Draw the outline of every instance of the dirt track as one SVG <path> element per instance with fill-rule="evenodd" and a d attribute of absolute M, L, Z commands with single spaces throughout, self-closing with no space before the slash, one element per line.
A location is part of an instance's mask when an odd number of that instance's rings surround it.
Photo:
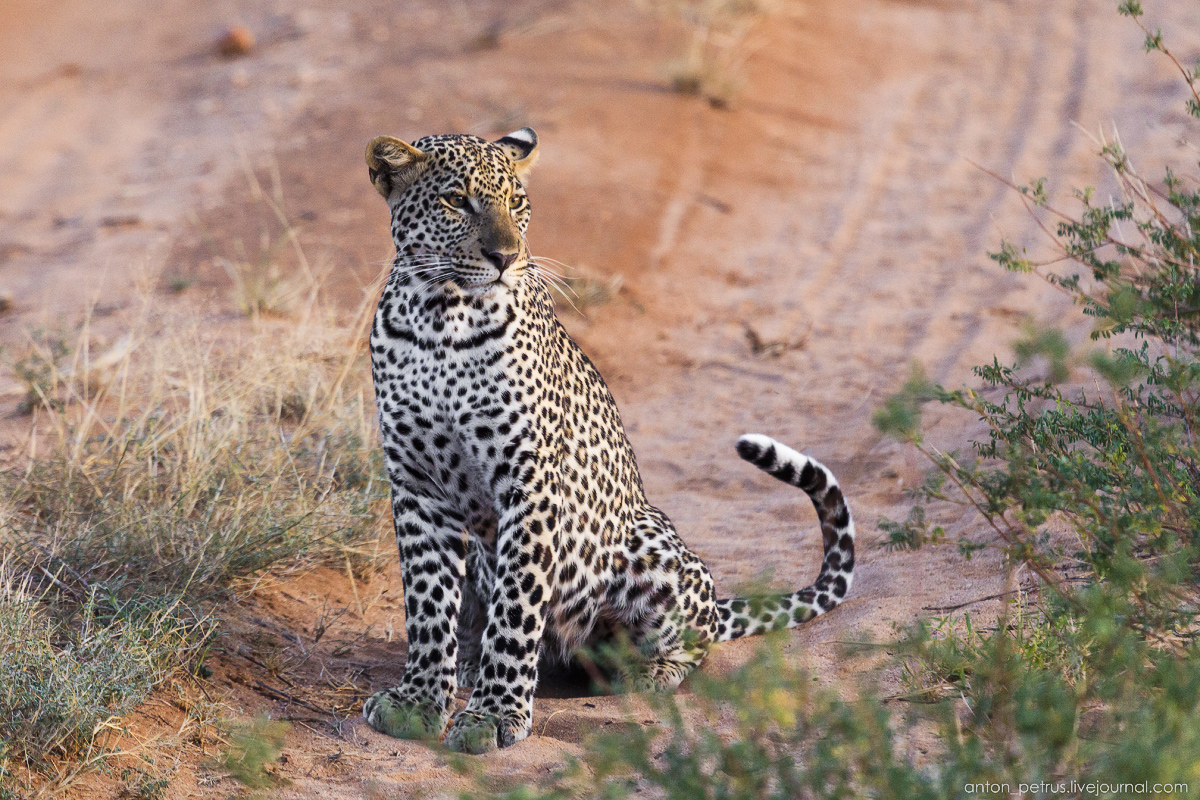
<path fill-rule="evenodd" d="M 788 650 L 826 685 L 851 693 L 864 662 L 841 660 L 831 641 L 888 637 L 897 623 L 1004 590 L 1001 564 L 987 554 L 963 563 L 952 545 L 911 554 L 884 552 L 875 524 L 881 514 L 902 519 L 909 505 L 901 490 L 920 480 L 923 466 L 910 451 L 875 434 L 869 417 L 918 360 L 943 384 L 971 383 L 970 367 L 1006 353 L 1024 317 L 1069 324 L 1074 339 L 1086 338 L 1087 324 L 1045 285 L 1005 274 L 985 256 L 1003 233 L 1016 243 L 1036 243 L 1034 227 L 1010 192 L 970 162 L 1019 181 L 1047 174 L 1052 194 L 1099 180 L 1088 140 L 1071 124 L 1115 126 L 1147 175 L 1174 152 L 1183 109 L 1165 62 L 1141 56 L 1141 34 L 1106 5 L 1081 0 L 796 2 L 785 4 L 759 35 L 746 89 L 731 112 L 666 92 L 661 70 L 676 41 L 670 24 L 629 6 L 601 11 L 570 2 L 469 3 L 361 4 L 348 13 L 329 0 L 257 10 L 251 2 L 86 4 L 64 0 L 33 16 L 27 3 L 0 12 L 0 286 L 15 291 L 17 311 L 0 320 L 4 340 L 59 313 L 71 319 L 88 301 L 117 312 L 143 274 L 195 279 L 189 295 L 216 316 L 231 316 L 223 275 L 209 263 L 210 248 L 256 237 L 265 217 L 249 198 L 241 166 L 277 163 L 290 214 L 303 221 L 306 245 L 328 267 L 327 291 L 350 305 L 388 254 L 387 213 L 367 182 L 360 149 L 369 137 L 466 130 L 489 136 L 532 123 L 541 133 L 543 157 L 531 187 L 534 250 L 626 287 L 615 301 L 564 321 L 611 381 L 651 495 L 708 563 L 724 593 L 770 569 L 780 585 L 805 584 L 819 562 L 819 541 L 802 498 L 736 460 L 731 443 L 744 431 L 762 431 L 804 449 L 833 468 L 851 500 L 862 542 L 855 588 L 844 607 L 792 633 Z M 448 787 L 449 771 L 427 747 L 385 738 L 354 722 L 337 734 L 297 727 L 288 743 L 289 798 L 387 796 Z M 622 710 L 611 698 L 539 699 L 532 739 L 484 759 L 490 772 L 536 779 Z M 349 586 L 339 575 L 319 573 L 261 591 L 245 608 L 267 630 L 304 630 L 323 601 L 350 604 Z M 370 633 L 353 656 L 360 678 L 381 687 L 399 674 L 404 644 Z M 343 619 L 344 637 L 403 623 L 382 579 L 358 590 L 379 600 L 368 613 Z M 208 52 L 222 23 L 250 24 L 263 45 L 249 58 L 224 62 Z M 248 713 L 282 708 L 236 683 L 254 683 L 252 663 L 226 669 L 231 702 Z M 1191 59 L 1198 44 L 1184 29 L 1185 10 L 1147 2 L 1150 26 L 1162 25 Z M 974 421 L 931 410 L 932 442 L 962 448 Z M 198 789 L 192 757 L 183 764 L 170 796 L 228 796 L 232 781 Z M 750 655 L 753 641 L 718 647 L 705 669 L 730 670 Z M 784 352 L 754 355 L 746 329 Z M 953 534 L 975 523 L 951 516 L 941 520 Z M 969 608 L 986 617 L 998 606 L 982 602 Z M 479 34 L 500 25 L 497 47 Z"/>

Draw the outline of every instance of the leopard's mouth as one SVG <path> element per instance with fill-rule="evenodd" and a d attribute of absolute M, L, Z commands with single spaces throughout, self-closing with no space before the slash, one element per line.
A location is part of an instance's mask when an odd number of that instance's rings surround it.
<path fill-rule="evenodd" d="M 501 272 L 491 265 L 459 265 L 455 264 L 453 281 L 463 290 L 473 294 L 482 294 L 494 288 L 502 289 L 515 290 L 526 270 L 526 264 L 516 265 Z"/>
<path fill-rule="evenodd" d="M 494 289 L 515 290 L 531 264 L 523 261 L 501 271 L 491 264 L 459 260 L 431 250 L 423 249 L 405 254 L 397 266 L 406 267 L 422 286 L 441 289 L 452 285 L 459 290 L 472 296 L 484 295 Z"/>

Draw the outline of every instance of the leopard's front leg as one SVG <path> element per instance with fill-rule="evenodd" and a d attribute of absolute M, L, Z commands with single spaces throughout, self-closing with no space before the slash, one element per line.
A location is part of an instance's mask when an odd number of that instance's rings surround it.
<path fill-rule="evenodd" d="M 499 530 L 495 580 L 486 604 L 487 624 L 482 638 L 478 680 L 466 707 L 455 719 L 444 740 L 449 749 L 477 754 L 513 744 L 529 736 L 532 728 L 532 702 L 538 679 L 538 657 L 551 593 L 560 510 L 558 474 L 550 465 L 530 465 L 523 480 L 504 480 L 498 495 Z M 516 473 L 524 460 L 518 455 Z"/>
<path fill-rule="evenodd" d="M 462 517 L 444 502 L 394 481 L 392 502 L 394 520 L 400 555 L 405 604 L 408 650 L 404 673 L 398 686 L 372 695 L 363 706 L 363 718 L 378 731 L 399 738 L 439 738 L 451 716 L 456 684 L 456 627 L 464 576 L 465 546 Z"/>

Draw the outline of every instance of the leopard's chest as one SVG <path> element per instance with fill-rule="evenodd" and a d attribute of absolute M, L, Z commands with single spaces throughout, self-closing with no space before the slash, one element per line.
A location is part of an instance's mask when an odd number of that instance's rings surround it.
<path fill-rule="evenodd" d="M 372 369 L 385 456 L 391 473 L 406 480 L 433 482 L 441 493 L 484 500 L 491 493 L 495 464 L 512 457 L 514 448 L 535 445 L 540 408 L 548 393 L 543 353 L 515 307 L 493 303 L 474 308 L 428 306 L 384 297 L 371 334 Z"/>

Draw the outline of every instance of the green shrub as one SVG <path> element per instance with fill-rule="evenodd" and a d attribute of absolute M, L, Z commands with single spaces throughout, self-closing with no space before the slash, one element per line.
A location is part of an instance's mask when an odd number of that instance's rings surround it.
<path fill-rule="evenodd" d="M 1064 291 L 1096 321 L 1091 340 L 1109 345 L 1103 350 L 1075 357 L 1059 331 L 1029 329 L 1016 347 L 1017 365 L 993 363 L 974 370 L 984 388 L 907 387 L 895 404 L 914 414 L 880 413 L 876 423 L 885 431 L 913 443 L 931 459 L 940 476 L 921 492 L 927 500 L 962 502 L 975 508 L 993 534 L 984 542 L 973 536 L 959 542 L 968 553 L 981 546 L 1000 546 L 1010 569 L 1025 566 L 1039 583 L 1033 600 L 1005 612 L 996 628 L 964 639 L 960 625 L 918 626 L 905 642 L 914 688 L 947 700 L 955 732 L 938 768 L 959 783 L 1050 784 L 1049 796 L 1089 796 L 1070 781 L 1139 786 L 1177 785 L 1167 796 L 1200 788 L 1200 656 L 1196 643 L 1200 566 L 1200 443 L 1196 439 L 1200 393 L 1200 271 L 1200 194 L 1169 170 L 1160 188 L 1139 176 L 1118 142 L 1096 142 L 1122 190 L 1119 197 L 1100 203 L 1091 189 L 1075 192 L 1076 211 L 1054 207 L 1041 180 L 1019 188 L 1032 214 L 1050 217 L 1056 252 L 1040 263 L 1006 241 L 991 257 L 1010 270 L 1036 273 Z M 925 444 L 916 425 L 917 394 L 966 410 L 986 422 L 990 433 L 969 456 L 939 451 Z M 932 540 L 920 506 L 905 523 L 892 523 L 893 540 L 910 547 Z M 1095 371 L 1088 390 L 1063 385 L 1073 366 Z M 1165 52 L 1160 34 L 1147 32 L 1147 49 Z M 1153 789 L 1113 789 L 1112 796 L 1143 796 Z M 1198 72 L 1181 69 L 1194 99 Z M 1120 8 L 1136 20 L 1142 13 L 1136 2 Z M 1032 364 L 1045 360 L 1044 376 L 1031 376 Z M 1192 99 L 1187 111 L 1197 117 L 1200 106 Z"/>
<path fill-rule="evenodd" d="M 18 767 L 44 767 L 54 758 L 75 757 L 92 750 L 96 738 L 114 726 L 114 721 L 140 703 L 150 690 L 204 650 L 213 627 L 210 619 L 193 617 L 177 604 L 166 605 L 140 601 L 121 602 L 93 590 L 71 614 L 70 621 L 55 617 L 48 606 L 32 593 L 30 580 L 18 578 L 10 561 L 0 564 L 0 779 Z"/>
<path fill-rule="evenodd" d="M 786 634 L 772 633 L 765 636 L 751 660 L 729 675 L 716 677 L 696 672 L 689 680 L 691 694 L 652 693 L 639 696 L 659 721 L 650 725 L 645 708 L 629 703 L 625 722 L 589 740 L 583 761 L 574 761 L 545 788 L 490 786 L 483 795 L 520 800 L 543 798 L 597 797 L 612 800 L 636 795 L 685 800 L 789 800 L 800 797 L 858 797 L 868 790 L 882 796 L 915 800 L 934 796 L 932 781 L 895 752 L 888 713 L 876 702 L 842 702 L 833 693 L 815 688 L 811 678 L 788 663 L 781 647 Z"/>
<path fill-rule="evenodd" d="M 290 728 L 288 723 L 261 717 L 249 723 L 234 726 L 230 733 L 230 746 L 223 758 L 223 765 L 238 781 L 250 788 L 257 789 L 287 784 L 287 780 L 276 774 L 271 768 L 279 759 L 286 735 Z"/>

